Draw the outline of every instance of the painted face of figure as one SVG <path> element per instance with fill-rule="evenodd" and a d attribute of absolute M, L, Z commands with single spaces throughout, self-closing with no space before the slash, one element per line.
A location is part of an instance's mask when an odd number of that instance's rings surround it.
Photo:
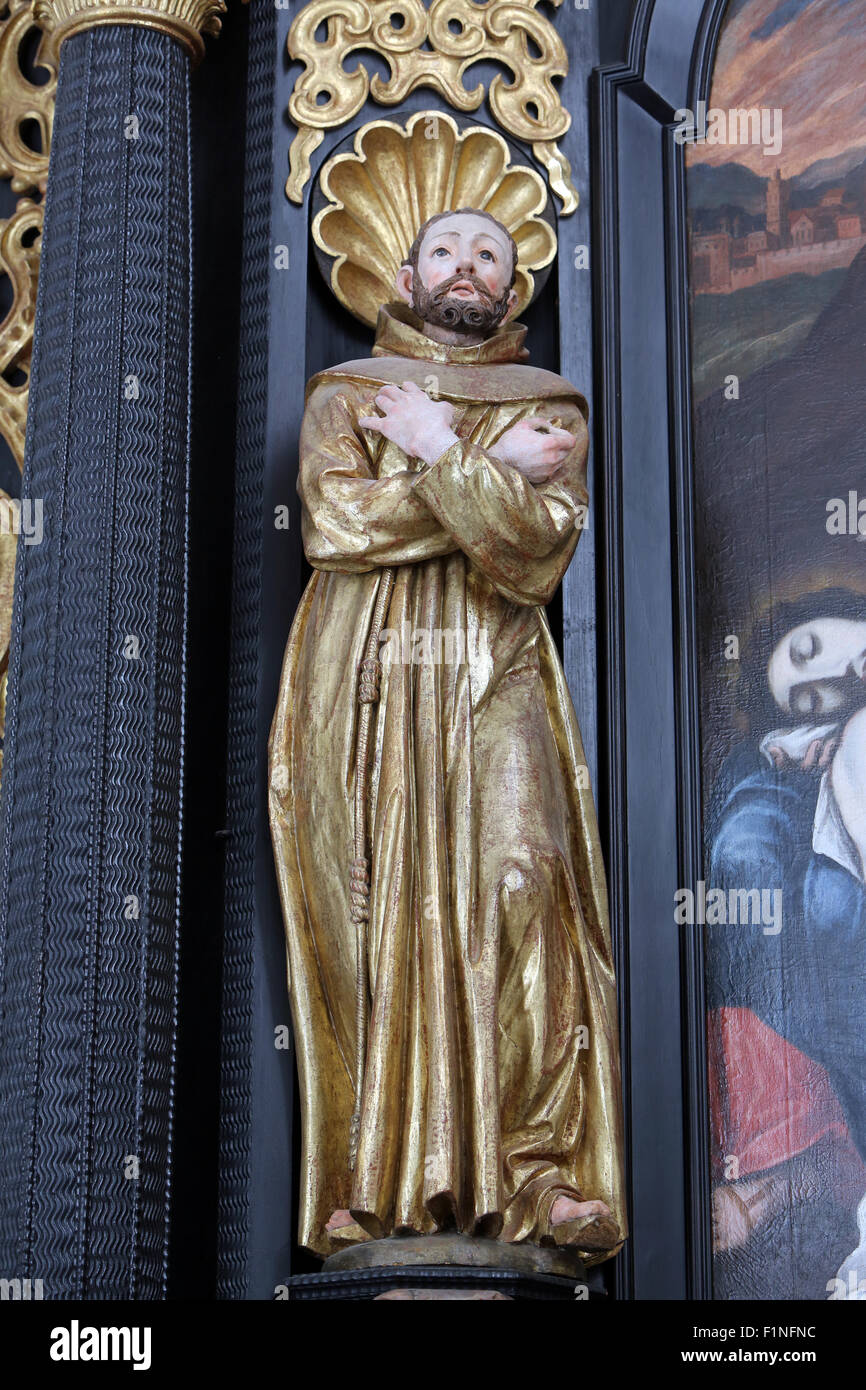
<path fill-rule="evenodd" d="M 455 331 L 478 334 L 492 331 L 505 317 L 517 300 L 511 286 L 513 253 L 509 239 L 489 218 L 470 213 L 461 213 L 439 219 L 425 235 L 419 251 L 417 269 L 407 265 L 401 268 L 396 281 L 397 290 L 424 322 Z"/>
<path fill-rule="evenodd" d="M 818 722 L 866 704 L 866 622 L 839 618 L 817 618 L 790 630 L 775 648 L 768 664 L 768 679 L 771 693 L 779 707 L 786 712 Z"/>

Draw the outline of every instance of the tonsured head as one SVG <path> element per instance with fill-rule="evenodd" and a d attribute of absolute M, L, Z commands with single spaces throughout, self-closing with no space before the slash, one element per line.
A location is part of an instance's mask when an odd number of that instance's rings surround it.
<path fill-rule="evenodd" d="M 514 308 L 517 298 L 513 289 L 517 266 L 517 247 L 506 228 L 490 215 L 473 209 L 461 209 L 434 215 L 420 228 L 406 260 L 398 272 L 395 283 L 397 291 L 424 323 L 455 333 L 478 336 L 492 332 Z"/>

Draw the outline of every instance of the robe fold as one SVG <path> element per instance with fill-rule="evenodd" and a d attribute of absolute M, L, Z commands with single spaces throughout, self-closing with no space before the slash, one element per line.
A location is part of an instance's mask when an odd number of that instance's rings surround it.
<path fill-rule="evenodd" d="M 586 404 L 566 380 L 522 363 L 524 328 L 511 324 L 475 347 L 446 347 L 429 339 L 406 308 L 391 305 L 380 314 L 374 357 L 324 371 L 309 383 L 300 443 L 299 479 L 305 552 L 315 572 L 299 605 L 287 645 L 269 751 L 271 825 L 285 926 L 303 1119 L 300 1242 L 321 1255 L 333 1248 L 324 1227 L 333 1210 L 347 1207 L 370 1236 L 455 1229 L 505 1241 L 550 1242 L 549 1210 L 558 1195 L 605 1200 L 625 1236 L 621 1115 L 615 993 L 604 871 L 579 729 L 543 608 L 562 580 L 586 517 Z M 349 1171 L 349 1129 L 354 1102 L 356 941 L 350 906 L 359 671 L 384 566 L 397 570 L 381 644 L 382 676 L 369 745 L 370 916 L 367 943 L 369 1028 L 357 1162 Z M 457 443 L 430 467 L 358 424 L 384 383 L 407 380 L 454 405 Z M 577 442 L 554 480 L 538 487 L 496 456 L 496 441 L 512 424 L 538 414 L 574 433 Z"/>

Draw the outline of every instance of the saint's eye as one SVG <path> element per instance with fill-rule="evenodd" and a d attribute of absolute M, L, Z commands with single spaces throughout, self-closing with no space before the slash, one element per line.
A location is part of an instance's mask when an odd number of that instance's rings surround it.
<path fill-rule="evenodd" d="M 820 650 L 820 642 L 816 634 L 812 630 L 798 635 L 792 639 L 790 646 L 790 658 L 795 665 L 801 666 L 816 656 Z"/>
<path fill-rule="evenodd" d="M 485 258 L 490 261 L 495 261 L 495 256 L 491 251 L 487 249 L 483 249 L 480 253 L 480 258 Z"/>
<path fill-rule="evenodd" d="M 441 246 L 435 248 L 432 254 L 435 256 L 446 256 L 450 254 L 450 252 L 447 247 Z"/>

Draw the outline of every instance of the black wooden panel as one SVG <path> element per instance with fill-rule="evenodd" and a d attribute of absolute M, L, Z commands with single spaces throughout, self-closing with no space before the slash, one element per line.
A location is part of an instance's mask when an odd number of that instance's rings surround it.
<path fill-rule="evenodd" d="M 607 746 L 602 759 L 602 785 L 607 788 L 607 848 L 620 984 L 633 1234 L 621 1267 L 621 1294 L 639 1299 L 711 1296 L 705 1020 L 702 940 L 680 933 L 673 920 L 674 891 L 700 877 L 701 852 L 698 706 L 697 702 L 687 278 L 682 150 L 672 139 L 673 112 L 705 98 L 723 5 L 720 0 L 638 0 L 626 62 L 600 70 L 597 83 L 596 223 L 600 276 L 597 286 L 600 456 L 604 473 L 605 539 L 604 570 Z"/>

